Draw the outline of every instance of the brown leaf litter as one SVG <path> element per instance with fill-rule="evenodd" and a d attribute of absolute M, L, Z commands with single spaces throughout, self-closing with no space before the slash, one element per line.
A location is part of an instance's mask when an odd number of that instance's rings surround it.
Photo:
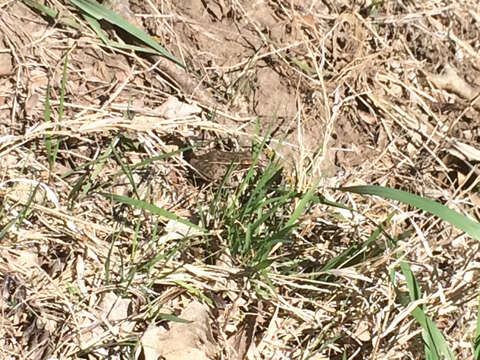
<path fill-rule="evenodd" d="M 168 331 L 160 327 L 151 326 L 146 331 L 141 338 L 141 342 L 143 353 L 145 360 L 155 360 L 159 359 L 170 360 L 189 360 L 193 359 L 206 360 L 214 359 L 217 350 L 210 325 L 209 312 L 208 308 L 199 302 L 193 301 L 185 307 L 180 316 L 181 320 L 187 322 L 172 322 Z M 138 351 L 136 359 L 141 354 Z"/>
<path fill-rule="evenodd" d="M 363 1 L 269 1 L 135 0 L 115 2 L 121 14 L 155 38 L 186 64 L 188 71 L 163 58 L 111 48 L 99 41 L 80 13 L 69 1 L 47 0 L 41 3 L 60 12 L 54 20 L 16 0 L 0 4 L 0 230 L 6 232 L 0 242 L 0 359 L 141 357 L 232 359 L 338 359 L 344 356 L 366 359 L 418 358 L 423 345 L 418 325 L 397 301 L 406 284 L 398 275 L 395 290 L 386 275 L 397 269 L 398 251 L 409 262 L 423 292 L 423 303 L 458 359 L 470 358 L 477 312 L 478 242 L 424 212 L 375 198 L 349 196 L 331 190 L 340 186 L 364 184 L 385 185 L 426 195 L 478 220 L 479 151 L 478 92 L 480 85 L 478 8 L 463 0 L 445 5 L 439 2 L 376 2 L 366 7 Z M 220 175 L 230 163 L 248 162 L 236 155 L 250 153 L 251 139 L 261 141 L 268 128 L 267 148 L 288 163 L 297 191 L 303 191 L 320 175 L 318 194 L 356 209 L 356 213 L 314 203 L 286 243 L 278 243 L 269 254 L 268 282 L 253 275 L 229 253 L 222 216 L 214 217 L 215 228 L 207 235 L 179 222 L 103 198 L 100 192 L 140 198 L 200 225 L 211 207 L 211 190 L 195 184 L 185 148 L 193 147 L 207 174 Z M 366 254 L 363 262 L 318 274 L 329 260 L 368 238 L 394 209 L 385 237 L 380 236 L 376 245 L 384 253 Z M 63 117 L 58 116 L 64 60 L 68 53 L 67 76 Z M 120 30 L 105 26 L 105 35 L 116 41 L 129 41 Z M 407 230 L 412 234 L 394 249 L 383 246 Z M 49 163 L 48 140 L 60 145 L 54 165 Z M 176 314 L 189 323 L 158 320 L 158 314 Z M 44 113 L 48 83 L 52 119 L 45 121 Z M 211 154 L 230 154 L 229 160 L 217 162 Z M 72 18 L 81 26 L 76 29 L 63 22 Z M 217 172 L 208 168 L 213 164 L 221 165 Z"/>

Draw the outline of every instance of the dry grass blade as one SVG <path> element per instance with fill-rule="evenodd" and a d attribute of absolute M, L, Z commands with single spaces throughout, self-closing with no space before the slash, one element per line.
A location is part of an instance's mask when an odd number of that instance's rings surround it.
<path fill-rule="evenodd" d="M 278 1 L 124 0 L 96 2 L 92 0 L 3 1 L 0 6 L 0 359 L 132 359 L 180 356 L 175 350 L 191 351 L 197 358 L 265 360 L 479 358 L 480 324 L 478 292 L 480 195 L 478 97 L 480 86 L 478 7 L 466 0 L 453 2 L 361 1 Z M 198 318 L 187 313 L 190 323 L 178 324 L 191 305 Z M 357 193 L 336 190 L 356 186 Z M 381 196 L 362 196 L 362 191 Z"/>

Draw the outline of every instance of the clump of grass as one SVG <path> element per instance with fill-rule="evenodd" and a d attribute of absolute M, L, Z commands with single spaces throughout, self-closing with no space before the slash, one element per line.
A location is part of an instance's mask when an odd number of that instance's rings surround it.
<path fill-rule="evenodd" d="M 241 182 L 236 188 L 231 189 L 225 185 L 225 181 L 228 177 L 228 171 L 219 187 L 207 210 L 208 216 L 203 216 L 205 228 L 218 230 L 216 235 L 229 250 L 237 265 L 244 267 L 250 274 L 261 273 L 266 276 L 276 249 L 283 244 L 292 241 L 292 233 L 299 224 L 299 219 L 313 200 L 314 185 L 307 192 L 300 193 L 282 181 L 281 167 L 278 161 L 272 160 L 260 172 L 255 167 L 264 144 L 263 142 L 254 153 L 254 161 Z"/>

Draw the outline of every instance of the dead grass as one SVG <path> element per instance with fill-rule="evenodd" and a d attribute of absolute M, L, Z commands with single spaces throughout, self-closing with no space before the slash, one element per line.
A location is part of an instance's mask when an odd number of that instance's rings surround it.
<path fill-rule="evenodd" d="M 100 43 L 77 9 L 63 2 L 52 0 L 44 4 L 60 12 L 55 22 L 17 0 L 0 4 L 0 265 L 0 346 L 2 359 L 144 358 L 267 359 L 424 359 L 421 329 L 411 315 L 412 308 L 400 302 L 407 292 L 399 267 L 400 258 L 408 261 L 422 289 L 422 302 L 458 359 L 472 358 L 471 341 L 475 339 L 477 306 L 478 242 L 424 212 L 380 199 L 335 192 L 337 186 L 372 184 L 394 187 L 428 196 L 478 220 L 478 94 L 480 11 L 477 2 L 383 2 L 366 7 L 358 2 L 269 2 L 133 1 L 118 12 L 159 39 L 164 46 L 188 65 L 189 73 L 157 57 L 115 49 Z M 267 267 L 250 268 L 227 248 L 228 220 L 240 230 L 249 226 L 236 218 L 248 201 L 240 197 L 229 220 L 211 210 L 231 201 L 235 188 L 215 199 L 216 186 L 196 182 L 188 160 L 190 146 L 236 151 L 260 140 L 270 127 L 273 132 L 265 147 L 284 162 L 284 171 L 274 190 L 297 191 L 299 196 L 276 211 L 270 226 L 280 230 L 316 178 L 322 177 L 315 194 L 356 209 L 352 212 L 313 201 L 300 218 L 297 226 L 269 250 Z M 372 248 L 327 271 L 324 266 L 353 246 L 362 244 L 392 212 L 396 212 Z M 113 200 L 102 192 L 142 200 L 168 212 L 167 216 Z M 68 56 L 63 118 L 58 118 L 64 57 Z M 59 146 L 55 162 L 49 165 L 48 139 Z M 174 220 L 174 215 L 208 229 L 205 233 Z M 46 122 L 44 111 L 48 83 L 52 118 Z M 106 26 L 107 34 L 117 41 L 129 40 Z M 81 25 L 80 31 L 64 24 L 65 17 Z M 185 353 L 165 352 L 169 345 Z M 193 321 L 187 325 L 177 322 L 184 317 Z"/>

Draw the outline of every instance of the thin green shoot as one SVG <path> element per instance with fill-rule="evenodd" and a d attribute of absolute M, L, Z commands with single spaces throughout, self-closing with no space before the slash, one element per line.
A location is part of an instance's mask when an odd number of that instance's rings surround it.
<path fill-rule="evenodd" d="M 58 112 L 58 122 L 60 122 L 63 120 L 64 110 L 64 105 L 66 89 L 66 83 L 67 71 L 68 59 L 69 51 L 67 51 L 66 55 L 65 53 L 65 58 L 62 71 L 62 77 L 60 91 L 59 103 Z"/>
<path fill-rule="evenodd" d="M 81 27 L 76 21 L 71 18 L 64 17 L 60 16 L 61 17 L 58 16 L 59 12 L 56 10 L 50 8 L 35 1 L 31 0 L 23 0 L 27 5 L 34 8 L 38 10 L 52 19 L 52 20 L 68 26 L 73 28 L 77 30 L 79 30 Z"/>
<path fill-rule="evenodd" d="M 113 148 L 112 147 L 112 152 L 117 162 L 120 166 L 123 172 L 124 172 L 128 179 L 133 189 L 133 191 L 135 195 L 139 200 L 140 196 L 138 192 L 138 188 L 136 183 L 133 177 L 133 175 L 129 166 L 123 162 L 120 156 L 117 151 Z"/>
<path fill-rule="evenodd" d="M 47 159 L 49 164 L 50 171 L 52 171 L 56 162 L 57 157 L 60 144 L 60 140 L 58 139 L 54 142 L 52 137 L 50 133 L 46 133 L 44 139 Z M 62 121 L 64 113 L 64 105 L 65 95 L 66 81 L 68 58 L 68 52 L 66 53 L 64 62 L 63 67 L 61 84 L 60 91 L 59 105 L 58 112 L 58 122 Z M 44 105 L 44 110 L 43 117 L 45 122 L 51 122 L 51 114 L 50 91 L 50 83 L 48 83 L 47 88 Z"/>
<path fill-rule="evenodd" d="M 480 292 L 479 290 L 478 296 L 477 315 L 477 319 L 475 331 L 475 337 L 472 343 L 472 347 L 474 358 L 476 360 L 480 360 Z"/>
<path fill-rule="evenodd" d="M 175 280 L 174 282 L 178 285 L 184 288 L 190 293 L 198 297 L 207 303 L 207 304 L 212 305 L 213 301 L 205 295 L 204 296 L 203 292 L 195 288 L 191 285 L 181 280 Z"/>
<path fill-rule="evenodd" d="M 102 155 L 98 157 L 98 158 L 94 163 L 94 168 L 86 184 L 84 184 L 82 191 L 82 196 L 86 195 L 93 185 L 94 181 L 101 172 L 104 166 L 107 159 L 111 157 L 115 147 L 120 137 L 116 136 L 111 141 L 108 147 L 104 150 Z"/>
<path fill-rule="evenodd" d="M 116 241 L 119 237 L 119 233 L 116 233 L 112 235 L 111 239 L 111 243 L 104 263 L 105 279 L 106 285 L 109 285 L 110 283 L 111 262 L 111 257 Z"/>
<path fill-rule="evenodd" d="M 322 272 L 334 269 L 339 269 L 356 265 L 365 260 L 366 254 L 369 248 L 371 248 L 376 243 L 379 236 L 384 230 L 386 226 L 390 221 L 394 214 L 392 213 L 380 224 L 377 227 L 369 237 L 368 239 L 361 244 L 355 244 L 351 246 L 345 250 L 340 254 L 329 260 L 320 270 Z"/>
<path fill-rule="evenodd" d="M 199 230 L 203 232 L 207 232 L 205 229 L 177 215 L 155 205 L 142 200 L 136 199 L 131 198 L 126 196 L 99 192 L 99 194 L 111 200 L 128 205 L 132 206 L 136 208 L 148 211 L 156 215 L 172 220 L 177 221 L 194 229 Z"/>
<path fill-rule="evenodd" d="M 47 132 L 44 137 L 47 158 L 49 165 L 50 171 L 53 167 L 53 163 L 54 165 L 55 160 L 53 156 L 52 142 L 52 138 L 51 133 Z M 48 82 L 47 85 L 46 96 L 45 96 L 43 116 L 44 122 L 50 122 L 51 116 L 50 93 L 50 82 Z"/>
<path fill-rule="evenodd" d="M 40 184 L 37 184 L 33 189 L 31 192 L 26 204 L 24 205 L 18 214 L 15 219 L 12 220 L 0 230 L 0 239 L 2 239 L 8 231 L 13 225 L 21 225 L 27 216 L 28 211 L 33 201 L 40 186 Z"/>

